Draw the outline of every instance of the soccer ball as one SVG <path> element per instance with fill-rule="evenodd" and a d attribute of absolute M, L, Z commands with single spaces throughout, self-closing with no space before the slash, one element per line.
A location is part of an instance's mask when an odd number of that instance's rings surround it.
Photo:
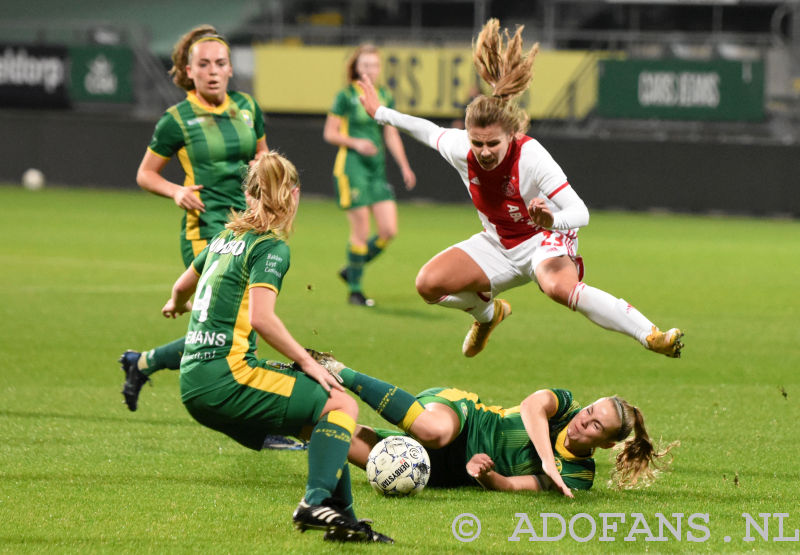
<path fill-rule="evenodd" d="M 378 442 L 371 451 L 368 457 L 366 465 L 366 473 L 370 484 L 378 492 L 384 495 L 400 496 L 417 494 L 425 487 L 430 476 L 430 459 L 425 449 L 414 439 L 404 436 L 390 436 Z"/>
<path fill-rule="evenodd" d="M 42 189 L 45 183 L 45 178 L 43 173 L 39 170 L 35 168 L 29 168 L 22 174 L 22 184 L 24 188 L 34 191 Z"/>

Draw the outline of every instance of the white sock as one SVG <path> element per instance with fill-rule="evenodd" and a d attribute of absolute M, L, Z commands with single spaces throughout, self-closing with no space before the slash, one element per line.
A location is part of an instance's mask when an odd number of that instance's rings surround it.
<path fill-rule="evenodd" d="M 483 293 L 478 293 L 467 291 L 463 291 L 456 294 L 449 295 L 445 295 L 435 302 L 430 304 L 437 304 L 444 307 L 460 309 L 471 314 L 479 322 L 483 323 L 490 322 L 494 315 L 494 303 L 490 296 Z"/>
<path fill-rule="evenodd" d="M 654 324 L 624 299 L 614 297 L 606 292 L 580 282 L 575 285 L 568 298 L 568 306 L 574 311 L 580 312 L 590 320 L 603 328 L 623 333 L 636 339 L 646 347 L 647 345 L 646 338 L 650 333 Z"/>

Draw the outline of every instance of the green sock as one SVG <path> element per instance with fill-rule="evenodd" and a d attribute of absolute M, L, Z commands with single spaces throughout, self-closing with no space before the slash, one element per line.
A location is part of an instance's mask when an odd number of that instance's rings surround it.
<path fill-rule="evenodd" d="M 346 462 L 342 469 L 341 476 L 334 491 L 334 496 L 343 503 L 345 513 L 354 520 L 357 520 L 353 507 L 353 500 L 351 486 L 351 480 L 350 475 L 349 466 Z"/>
<path fill-rule="evenodd" d="M 367 255 L 365 263 L 371 262 L 375 258 L 387 247 L 388 241 L 384 239 L 382 239 L 377 235 L 375 235 L 369 239 L 367 246 Z"/>
<path fill-rule="evenodd" d="M 308 447 L 308 479 L 306 488 L 305 501 L 311 505 L 318 505 L 328 498 L 333 497 L 339 482 L 344 477 L 344 469 L 352 435 L 355 428 L 355 420 L 342 411 L 335 410 L 327 413 L 321 417 L 312 432 Z"/>
<path fill-rule="evenodd" d="M 343 385 L 355 393 L 381 416 L 390 423 L 398 426 L 403 430 L 408 431 L 413 421 L 425 410 L 416 397 L 392 384 L 377 379 L 346 367 L 341 370 L 340 375 L 343 381 Z"/>
<path fill-rule="evenodd" d="M 164 369 L 169 369 L 176 370 L 180 368 L 180 363 L 185 347 L 185 337 L 184 337 L 142 353 L 139 362 L 139 370 L 148 377 L 155 372 Z"/>
<path fill-rule="evenodd" d="M 361 292 L 361 283 L 363 272 L 363 268 L 367 258 L 367 247 L 358 247 L 348 244 L 347 255 L 347 260 L 346 275 L 349 288 L 351 292 Z"/>

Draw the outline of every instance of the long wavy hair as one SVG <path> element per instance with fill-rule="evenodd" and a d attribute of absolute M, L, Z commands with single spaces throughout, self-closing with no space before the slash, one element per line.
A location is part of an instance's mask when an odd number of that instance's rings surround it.
<path fill-rule="evenodd" d="M 619 431 L 613 439 L 619 442 L 625 440 L 615 459 L 615 465 L 611 476 L 610 485 L 620 489 L 628 489 L 640 486 L 647 486 L 656 478 L 659 473 L 667 469 L 672 460 L 670 451 L 681 443 L 677 441 L 673 442 L 660 451 L 652 442 L 646 429 L 642 412 L 637 408 L 618 396 L 610 397 L 620 418 L 621 424 Z M 632 431 L 634 436 L 626 440 Z"/>
<path fill-rule="evenodd" d="M 481 94 L 474 98 L 466 108 L 465 125 L 467 129 L 474 127 L 486 127 L 498 123 L 507 134 L 524 134 L 529 127 L 530 119 L 527 113 L 518 105 L 516 98 L 529 87 L 533 74 L 533 66 L 535 57 L 539 50 L 539 42 L 535 43 L 527 53 L 523 51 L 522 31 L 525 26 L 519 26 L 512 37 L 506 28 L 501 34 L 499 20 L 492 18 L 485 24 L 473 45 L 473 62 L 479 75 L 492 89 L 492 95 Z"/>
<path fill-rule="evenodd" d="M 188 76 L 186 72 L 186 67 L 190 62 L 192 46 L 200 40 L 205 39 L 217 40 L 228 47 L 228 53 L 230 53 L 230 48 L 227 40 L 218 33 L 215 27 L 205 24 L 196 27 L 184 34 L 177 42 L 174 46 L 171 57 L 173 65 L 169 72 L 175 85 L 184 90 L 189 91 L 195 88 L 194 82 Z"/>
<path fill-rule="evenodd" d="M 237 235 L 249 231 L 261 234 L 271 232 L 284 239 L 288 238 L 292 231 L 297 208 L 296 197 L 292 194 L 294 189 L 300 185 L 297 170 L 290 161 L 274 151 L 270 151 L 263 154 L 252 164 L 244 181 L 243 188 L 252 201 L 248 201 L 248 209 L 243 212 L 233 213 L 226 227 Z"/>
<path fill-rule="evenodd" d="M 350 55 L 345 65 L 346 74 L 348 82 L 352 82 L 356 81 L 362 77 L 358 74 L 357 67 L 358 59 L 363 54 L 372 54 L 379 55 L 379 50 L 374 44 L 366 43 L 358 46 Z"/>

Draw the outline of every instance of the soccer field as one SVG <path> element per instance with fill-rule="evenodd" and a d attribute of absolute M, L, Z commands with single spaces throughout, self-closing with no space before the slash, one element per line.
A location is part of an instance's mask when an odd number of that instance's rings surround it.
<path fill-rule="evenodd" d="M 165 320 L 159 312 L 181 267 L 178 245 L 180 212 L 171 202 L 137 191 L 73 190 L 50 188 L 33 193 L 16 186 L 0 186 L 0 315 L 0 439 L 0 552 L 98 553 L 103 552 L 236 553 L 378 551 L 402 553 L 571 552 L 800 552 L 800 472 L 793 457 L 800 454 L 795 426 L 800 418 L 800 305 L 794 293 L 800 272 L 800 222 L 682 215 L 595 212 L 580 236 L 588 283 L 628 300 L 663 329 L 679 325 L 686 333 L 683 359 L 675 360 L 648 352 L 628 337 L 606 331 L 548 299 L 532 285 L 507 292 L 514 314 L 495 331 L 486 351 L 474 359 L 463 358 L 460 348 L 471 319 L 460 312 L 426 305 L 413 290 L 416 271 L 436 252 L 480 229 L 471 205 L 399 205 L 401 233 L 385 254 L 366 270 L 365 291 L 379 303 L 372 309 L 349 306 L 337 272 L 343 261 L 348 224 L 331 200 L 303 199 L 292 240 L 292 263 L 276 311 L 301 344 L 333 353 L 351 366 L 415 392 L 433 386 L 451 385 L 477 392 L 485 403 L 513 407 L 535 389 L 567 387 L 582 404 L 616 393 L 642 408 L 652 437 L 681 442 L 670 470 L 646 490 L 616 491 L 606 487 L 611 454 L 599 451 L 596 486 L 570 500 L 553 494 L 488 493 L 478 489 L 426 490 L 413 499 L 382 498 L 373 493 L 361 470 L 353 469 L 355 511 L 398 542 L 393 546 L 326 545 L 320 533 L 293 531 L 290 516 L 303 493 L 307 466 L 304 452 L 252 452 L 194 422 L 180 403 L 177 372 L 159 372 L 143 390 L 137 413 L 127 411 L 120 394 L 123 377 L 115 360 L 126 348 L 146 349 L 183 335 L 188 319 Z M 362 402 L 360 422 L 377 425 L 383 422 Z M 262 357 L 279 356 L 262 344 Z"/>

